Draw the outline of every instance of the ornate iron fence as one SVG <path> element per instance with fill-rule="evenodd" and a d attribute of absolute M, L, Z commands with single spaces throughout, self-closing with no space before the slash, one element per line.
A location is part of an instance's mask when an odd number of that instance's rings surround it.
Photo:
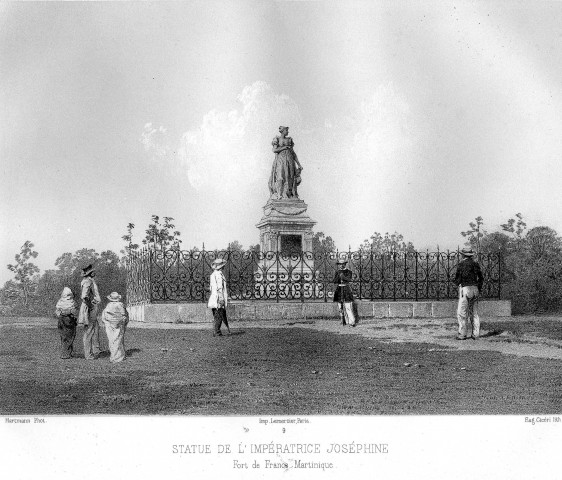
<path fill-rule="evenodd" d="M 453 280 L 460 255 L 457 251 L 379 253 L 371 251 L 317 253 L 307 252 L 288 254 L 277 252 L 239 251 L 184 251 L 176 249 L 146 249 L 133 253 L 128 257 L 127 296 L 129 304 L 157 303 L 206 302 L 209 296 L 209 277 L 213 271 L 211 265 L 215 259 L 222 258 L 228 261 L 223 271 L 227 280 L 229 295 L 231 300 L 310 301 L 331 301 L 334 289 L 334 279 L 337 259 L 346 259 L 353 274 L 351 285 L 355 298 L 366 300 L 433 300 L 457 298 L 458 292 Z M 501 298 L 501 252 L 480 255 L 478 259 L 484 275 L 483 298 Z"/>
<path fill-rule="evenodd" d="M 145 248 L 138 252 L 131 252 L 126 260 L 127 276 L 126 282 L 127 288 L 127 301 L 128 305 L 137 305 L 141 304 L 152 303 L 151 294 L 151 286 L 152 282 L 151 277 L 152 264 L 154 260 L 154 251 L 150 249 Z"/>

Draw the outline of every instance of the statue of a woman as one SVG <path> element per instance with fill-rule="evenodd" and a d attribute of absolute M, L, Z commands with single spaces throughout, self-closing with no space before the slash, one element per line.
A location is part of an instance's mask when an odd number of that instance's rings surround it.
<path fill-rule="evenodd" d="M 279 129 L 280 134 L 273 139 L 272 143 L 275 156 L 269 181 L 269 188 L 272 199 L 289 199 L 294 198 L 298 199 L 297 187 L 301 182 L 300 174 L 303 169 L 293 148 L 294 144 L 292 138 L 288 136 L 289 127 L 280 126 Z"/>

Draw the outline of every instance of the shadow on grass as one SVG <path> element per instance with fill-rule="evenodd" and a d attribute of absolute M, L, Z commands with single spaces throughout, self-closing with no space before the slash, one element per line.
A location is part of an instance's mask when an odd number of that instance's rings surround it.
<path fill-rule="evenodd" d="M 127 349 L 126 352 L 126 356 L 128 357 L 133 356 L 143 350 L 137 348 L 133 348 L 131 349 Z M 109 350 L 105 350 L 100 352 L 97 356 L 97 358 L 101 359 L 105 358 L 109 358 L 111 354 Z M 77 358 L 84 359 L 84 354 L 73 354 L 73 358 Z"/>
<path fill-rule="evenodd" d="M 490 337 L 497 336 L 503 333 L 503 330 L 497 329 L 496 330 L 492 330 L 480 335 L 480 338 L 485 338 Z"/>

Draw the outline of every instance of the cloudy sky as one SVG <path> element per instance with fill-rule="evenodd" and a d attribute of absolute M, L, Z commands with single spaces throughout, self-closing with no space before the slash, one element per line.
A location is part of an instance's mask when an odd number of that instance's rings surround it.
<path fill-rule="evenodd" d="M 280 125 L 289 125 L 303 169 L 300 197 L 306 201 L 317 230 L 332 236 L 340 248 L 355 247 L 374 232 L 399 232 L 419 248 L 455 248 L 464 241 L 460 234 L 477 215 L 483 216 L 489 231 L 521 211 L 531 226 L 546 224 L 561 232 L 562 64 L 562 2 L 274 2 L 206 1 L 175 3 L 0 3 L 0 265 L 8 264 L 26 239 L 35 242 L 40 268 L 52 268 L 58 255 L 84 247 L 120 251 L 126 223 L 135 222 L 139 236 L 153 214 L 174 217 L 186 246 L 222 247 L 234 239 L 246 246 L 258 242 L 257 224 L 268 196 L 267 182 L 273 158 L 270 144 Z M 10 271 L 1 267 L 0 282 L 10 279 Z"/>

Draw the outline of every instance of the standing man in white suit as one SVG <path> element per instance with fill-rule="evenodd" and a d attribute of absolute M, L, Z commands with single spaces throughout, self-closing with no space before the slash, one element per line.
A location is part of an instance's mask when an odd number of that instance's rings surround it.
<path fill-rule="evenodd" d="M 226 280 L 222 272 L 223 269 L 227 262 L 223 259 L 217 259 L 211 264 L 214 271 L 210 277 L 210 283 L 211 293 L 208 303 L 208 307 L 212 309 L 214 320 L 214 325 L 213 336 L 222 336 L 221 327 L 222 323 L 224 323 L 230 336 L 230 331 L 226 314 L 226 308 L 228 301 L 228 297 Z"/>

